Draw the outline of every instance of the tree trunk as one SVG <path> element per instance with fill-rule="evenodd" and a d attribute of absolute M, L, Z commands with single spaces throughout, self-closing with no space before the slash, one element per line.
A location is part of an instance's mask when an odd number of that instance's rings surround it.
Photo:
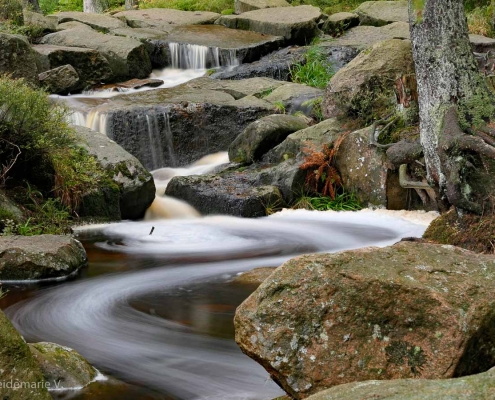
<path fill-rule="evenodd" d="M 139 2 L 138 0 L 125 0 L 125 9 L 128 10 L 136 9 L 138 8 Z"/>
<path fill-rule="evenodd" d="M 109 8 L 109 1 L 107 0 L 84 0 L 83 4 L 83 8 L 84 12 L 95 13 L 101 14 L 102 13 Z"/>
<path fill-rule="evenodd" d="M 480 171 L 486 170 L 484 158 L 495 158 L 495 149 L 490 144 L 491 131 L 486 133 L 484 138 L 474 132 L 491 119 L 494 111 L 492 95 L 480 74 L 470 44 L 463 0 L 409 0 L 409 13 L 411 35 L 418 88 L 420 117 L 420 134 L 426 165 L 429 182 L 437 188 L 440 199 L 446 206 L 453 205 L 462 210 L 481 213 L 488 193 L 474 193 L 472 185 L 476 179 L 480 180 Z"/>

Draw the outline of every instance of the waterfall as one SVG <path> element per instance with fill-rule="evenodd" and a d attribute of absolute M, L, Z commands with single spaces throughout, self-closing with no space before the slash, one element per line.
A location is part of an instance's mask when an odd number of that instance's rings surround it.
<path fill-rule="evenodd" d="M 148 135 L 149 143 L 149 147 L 151 154 L 152 164 L 153 168 L 158 168 L 161 166 L 165 165 L 165 162 L 163 154 L 163 148 L 161 142 L 160 129 L 158 117 L 155 110 L 151 110 L 151 112 L 145 115 L 147 126 Z M 166 114 L 165 118 L 167 122 L 168 129 L 170 132 L 170 126 L 168 120 L 168 114 Z M 169 147 L 169 154 L 173 154 L 173 148 Z M 171 133 L 165 135 L 170 138 Z"/>
<path fill-rule="evenodd" d="M 99 132 L 106 135 L 107 129 L 107 114 L 100 112 L 98 108 L 94 108 L 88 112 L 78 111 L 73 111 L 69 116 L 69 123 L 76 126 L 83 126 Z"/>
<path fill-rule="evenodd" d="M 172 42 L 168 44 L 170 52 L 171 64 L 172 68 L 181 69 L 203 70 L 209 68 L 217 68 L 221 66 L 238 66 L 240 63 L 237 57 L 237 51 L 234 49 L 221 49 L 217 47 L 210 47 L 199 45 Z"/>

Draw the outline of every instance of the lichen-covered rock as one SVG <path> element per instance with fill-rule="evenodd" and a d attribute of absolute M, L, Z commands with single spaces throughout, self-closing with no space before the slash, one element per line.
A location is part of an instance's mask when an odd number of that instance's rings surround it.
<path fill-rule="evenodd" d="M 414 74 L 414 65 L 411 48 L 411 43 L 407 40 L 391 39 L 376 44 L 368 51 L 361 52 L 358 56 L 333 76 L 327 87 L 322 107 L 323 113 L 326 118 L 330 118 L 342 115 L 358 115 L 370 120 L 389 114 L 391 108 L 395 107 L 397 103 L 396 96 L 394 91 L 397 79 Z"/>
<path fill-rule="evenodd" d="M 235 29 L 250 30 L 269 35 L 278 36 L 283 36 L 289 43 L 308 44 L 319 33 L 318 22 L 322 15 L 319 8 L 307 5 L 294 7 L 283 7 L 262 9 L 251 11 L 238 15 L 228 15 L 222 16 L 214 23 Z"/>
<path fill-rule="evenodd" d="M 363 399 L 386 400 L 434 400 L 445 399 L 454 400 L 477 399 L 489 399 L 493 397 L 495 393 L 495 369 L 493 368 L 488 371 L 483 373 L 460 378 L 450 379 L 438 379 L 434 380 L 420 379 L 402 379 L 387 381 L 375 381 L 358 382 L 341 385 L 334 388 L 323 391 L 308 397 L 308 400 L 348 400 Z"/>
<path fill-rule="evenodd" d="M 495 337 L 493 333 L 494 318 L 495 260 L 493 256 L 479 255 L 456 247 L 410 242 L 402 242 L 393 246 L 381 249 L 371 248 L 331 254 L 306 255 L 290 260 L 277 269 L 237 310 L 235 318 L 236 341 L 244 352 L 264 366 L 274 379 L 294 398 L 301 399 L 324 389 L 346 383 L 358 381 L 410 378 L 442 379 L 468 375 L 486 371 L 495 364 Z"/>
<path fill-rule="evenodd" d="M 95 157 L 103 169 L 107 171 L 111 180 L 117 187 L 117 193 L 115 197 L 112 185 L 108 188 L 103 187 L 96 193 L 89 194 L 89 198 L 83 199 L 81 216 L 100 217 L 105 217 L 109 219 L 135 219 L 142 218 L 155 197 L 155 185 L 151 175 L 137 159 L 116 143 L 103 134 L 81 126 L 74 128 L 83 146 L 87 149 L 89 154 Z M 99 209 L 102 211 L 98 213 L 97 203 L 100 203 Z"/>
<path fill-rule="evenodd" d="M 43 72 L 39 74 L 39 78 L 40 82 L 45 89 L 50 93 L 55 94 L 66 94 L 74 88 L 76 88 L 79 82 L 79 76 L 76 70 L 70 65 L 64 65 L 59 67 Z"/>
<path fill-rule="evenodd" d="M 322 31 L 330 35 L 340 35 L 349 29 L 358 25 L 359 25 L 359 17 L 356 13 L 342 12 L 330 15 L 325 22 L 322 27 Z"/>
<path fill-rule="evenodd" d="M 246 163 L 250 163 L 261 160 L 262 156 L 271 149 L 280 143 L 290 134 L 303 129 L 307 128 L 307 124 L 300 118 L 289 115 L 271 115 L 262 118 L 250 124 L 246 128 L 232 143 L 229 148 L 229 157 L 232 162 Z"/>
<path fill-rule="evenodd" d="M 97 372 L 79 353 L 72 349 L 57 344 L 44 342 L 29 344 L 30 350 L 39 365 L 44 377 L 45 381 L 49 383 L 51 388 L 66 389 L 79 389 L 89 384 L 97 376 Z"/>
<path fill-rule="evenodd" d="M 36 280 L 66 277 L 87 264 L 87 259 L 85 250 L 80 242 L 68 236 L 46 235 L 39 235 L 34 237 L 24 236 L 4 236 L 0 237 L 0 281 L 19 280 Z"/>
<path fill-rule="evenodd" d="M 41 371 L 28 346 L 20 335 L 15 329 L 2 311 L 0 309 L 0 382 L 2 382 L 0 389 L 2 399 L 15 400 L 24 400 L 28 399 L 39 400 L 51 400 L 52 398 L 49 394 Z M 18 387 L 13 385 L 17 383 Z"/>
<path fill-rule="evenodd" d="M 235 0 L 234 5 L 234 9 L 236 14 L 240 14 L 246 12 L 261 9 L 279 7 L 290 7 L 291 5 L 285 0 Z"/>
<path fill-rule="evenodd" d="M 35 55 L 27 39 L 20 35 L 13 35 L 2 33 L 0 31 L 0 74 L 5 74 L 9 75 L 13 78 L 23 78 L 32 85 L 37 86 L 39 85 Z"/>
<path fill-rule="evenodd" d="M 89 26 L 94 29 L 106 33 L 114 29 L 122 28 L 126 27 L 126 23 L 117 18 L 102 14 L 91 13 L 85 12 L 69 11 L 67 12 L 60 12 L 50 17 L 55 19 L 60 23 L 72 22 L 73 21 L 79 22 Z"/>
<path fill-rule="evenodd" d="M 395 22 L 408 22 L 408 6 L 407 1 L 403 0 L 397 1 L 368 1 L 361 4 L 354 12 L 359 15 L 361 25 L 383 26 Z"/>

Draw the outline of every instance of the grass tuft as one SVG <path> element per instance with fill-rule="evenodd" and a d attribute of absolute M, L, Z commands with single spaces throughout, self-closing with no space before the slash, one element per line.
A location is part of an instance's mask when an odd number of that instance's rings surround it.
<path fill-rule="evenodd" d="M 356 211 L 362 209 L 362 207 L 357 197 L 354 193 L 342 191 L 343 192 L 337 194 L 334 199 L 326 196 L 312 196 L 304 195 L 300 197 L 292 208 L 295 209 L 303 209 L 323 211 Z"/>
<path fill-rule="evenodd" d="M 318 88 L 326 88 L 334 73 L 332 64 L 329 62 L 326 55 L 321 47 L 314 45 L 316 46 L 311 46 L 305 55 L 304 63 L 296 65 L 291 69 L 291 80 L 296 83 L 304 84 L 310 86 Z"/>

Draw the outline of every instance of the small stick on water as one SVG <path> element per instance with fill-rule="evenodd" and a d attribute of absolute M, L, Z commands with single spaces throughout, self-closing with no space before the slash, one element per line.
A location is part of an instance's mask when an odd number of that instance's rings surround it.
<path fill-rule="evenodd" d="M 155 227 L 153 226 L 151 229 L 150 233 L 148 234 L 151 235 L 152 235 L 154 231 Z"/>

